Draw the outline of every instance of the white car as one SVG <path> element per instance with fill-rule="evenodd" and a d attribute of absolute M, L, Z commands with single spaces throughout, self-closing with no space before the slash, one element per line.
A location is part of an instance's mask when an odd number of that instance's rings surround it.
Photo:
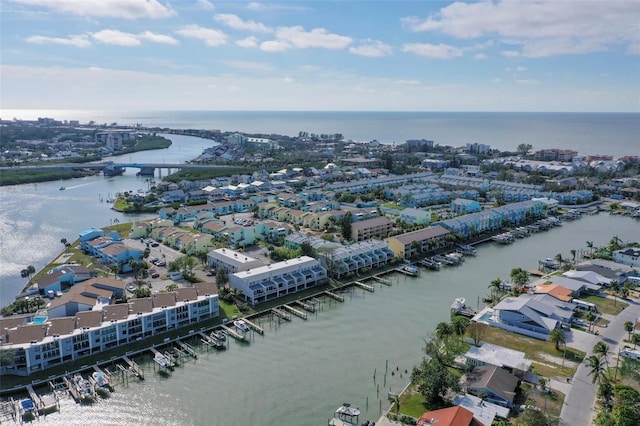
<path fill-rule="evenodd" d="M 132 292 L 130 293 L 134 293 L 136 288 L 135 287 L 134 285 L 130 284 L 126 286 L 127 291 Z"/>

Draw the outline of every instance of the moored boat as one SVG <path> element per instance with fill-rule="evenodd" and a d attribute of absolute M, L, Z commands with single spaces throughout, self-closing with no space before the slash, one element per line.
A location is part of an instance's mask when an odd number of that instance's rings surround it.
<path fill-rule="evenodd" d="M 245 321 L 240 319 L 241 320 L 235 320 L 234 323 L 235 327 L 243 333 L 246 333 L 250 331 L 250 329 L 246 323 Z"/>

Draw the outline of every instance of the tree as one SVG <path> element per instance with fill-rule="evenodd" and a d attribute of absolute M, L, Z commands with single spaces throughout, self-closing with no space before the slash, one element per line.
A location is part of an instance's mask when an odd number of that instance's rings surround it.
<path fill-rule="evenodd" d="M 620 288 L 618 293 L 621 299 L 627 299 L 629 295 L 629 291 L 628 287 L 624 286 Z"/>
<path fill-rule="evenodd" d="M 134 292 L 136 298 L 146 298 L 151 296 L 151 291 L 148 287 L 137 286 Z"/>
<path fill-rule="evenodd" d="M 219 268 L 217 272 L 216 273 L 216 284 L 220 287 L 226 285 L 228 282 L 228 273 L 226 269 L 224 268 Z"/>
<path fill-rule="evenodd" d="M 520 290 L 525 287 L 528 282 L 529 284 L 529 273 L 525 270 L 519 267 L 511 270 L 510 276 L 516 287 Z"/>
<path fill-rule="evenodd" d="M 600 341 L 595 344 L 593 350 L 594 354 L 598 355 L 602 359 L 604 359 L 607 371 L 608 369 L 608 360 L 607 356 L 609 351 L 609 348 L 604 342 Z"/>
<path fill-rule="evenodd" d="M 461 337 L 465 334 L 467 328 L 470 323 L 469 319 L 459 315 L 454 317 L 451 323 L 453 330 L 455 334 Z"/>
<path fill-rule="evenodd" d="M 614 298 L 614 306 L 618 305 L 617 304 L 617 298 L 620 287 L 617 281 L 615 280 L 611 280 L 609 285 L 613 296 Z"/>
<path fill-rule="evenodd" d="M 486 336 L 487 332 L 487 326 L 481 323 L 472 321 L 468 326 L 466 331 L 473 341 L 475 346 L 478 346 L 480 342 Z"/>
<path fill-rule="evenodd" d="M 443 322 L 441 322 L 437 324 L 435 334 L 436 332 L 437 337 L 441 339 L 445 339 L 450 336 L 453 335 L 454 331 L 452 326 L 451 323 Z"/>
<path fill-rule="evenodd" d="M 602 361 L 601 358 L 595 355 L 591 355 L 587 360 L 590 370 L 588 373 L 589 376 L 592 376 L 592 383 L 596 383 L 601 384 L 602 380 L 606 380 L 605 374 L 605 366 Z"/>
<path fill-rule="evenodd" d="M 596 318 L 595 314 L 591 311 L 588 311 L 586 314 L 585 319 L 588 321 L 589 325 L 589 331 L 593 330 L 592 329 L 593 323 L 594 322 Z"/>
<path fill-rule="evenodd" d="M 171 282 L 173 283 L 168 284 L 165 289 L 167 293 L 168 292 L 172 292 L 178 289 L 180 287 L 175 282 Z"/>
<path fill-rule="evenodd" d="M 571 249 L 570 252 L 570 253 L 572 257 L 572 263 L 575 264 L 576 262 L 576 255 L 577 251 L 575 249 Z"/>
<path fill-rule="evenodd" d="M 195 257 L 188 255 L 179 258 L 169 264 L 169 271 L 175 271 L 180 272 L 186 280 L 191 281 L 194 279 L 193 269 L 196 265 L 197 261 Z"/>
<path fill-rule="evenodd" d="M 114 280 L 117 276 L 117 274 L 120 270 L 120 269 L 119 265 L 113 264 L 109 266 L 112 273 L 113 271 L 114 276 Z"/>
<path fill-rule="evenodd" d="M 66 238 L 62 238 L 60 241 L 63 246 L 65 247 L 65 251 L 67 250 L 70 245 L 70 244 Z"/>
<path fill-rule="evenodd" d="M 630 342 L 634 344 L 634 350 L 635 350 L 637 345 L 640 344 L 640 334 L 636 333 L 635 332 L 632 336 L 631 334 L 631 340 Z"/>
<path fill-rule="evenodd" d="M 311 257 L 315 257 L 315 250 L 309 241 L 303 241 L 300 246 L 301 251 L 302 255 Z"/>
<path fill-rule="evenodd" d="M 624 324 L 624 329 L 628 334 L 628 341 L 631 341 L 631 335 L 634 330 L 634 325 L 632 321 L 626 321 Z"/>
<path fill-rule="evenodd" d="M 527 157 L 532 149 L 533 149 L 533 146 L 530 144 L 523 143 L 519 144 L 517 148 L 517 152 L 523 157 Z"/>
<path fill-rule="evenodd" d="M 352 236 L 352 227 L 351 229 L 352 221 L 352 213 L 350 212 L 346 212 L 348 213 L 345 213 L 342 219 L 340 224 L 341 226 L 341 231 L 342 237 L 346 240 L 350 240 Z"/>
<path fill-rule="evenodd" d="M 418 392 L 431 404 L 438 406 L 443 405 L 447 394 L 452 391 L 458 391 L 460 387 L 457 378 L 446 368 L 435 359 L 428 360 L 424 357 L 422 363 L 418 366 L 414 367 L 411 377 L 411 382 L 416 385 Z"/>
<path fill-rule="evenodd" d="M 587 248 L 589 248 L 589 254 L 591 258 L 592 252 L 593 254 L 594 245 L 593 241 L 586 241 Z"/>
<path fill-rule="evenodd" d="M 566 338 L 564 333 L 562 329 L 560 328 L 556 328 L 549 334 L 550 341 L 555 344 L 554 345 L 556 350 L 559 350 L 559 345 L 566 342 Z"/>
<path fill-rule="evenodd" d="M 492 298 L 497 299 L 500 293 L 502 281 L 500 278 L 496 278 L 490 282 L 489 288 L 491 289 L 491 294 Z"/>

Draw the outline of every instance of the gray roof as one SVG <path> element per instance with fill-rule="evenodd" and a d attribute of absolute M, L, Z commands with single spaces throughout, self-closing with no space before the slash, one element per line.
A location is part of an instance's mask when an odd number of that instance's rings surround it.
<path fill-rule="evenodd" d="M 360 221 L 352 222 L 352 228 L 356 230 L 360 230 L 382 225 L 388 225 L 393 222 L 385 216 L 380 216 Z"/>
<path fill-rule="evenodd" d="M 450 231 L 443 227 L 439 225 L 428 227 L 423 229 L 406 233 L 391 237 L 406 245 L 414 242 L 419 242 L 430 239 L 446 235 L 450 233 Z"/>
<path fill-rule="evenodd" d="M 519 379 L 504 369 L 494 366 L 483 366 L 474 368 L 467 376 L 467 380 L 469 388 L 485 388 L 490 390 L 508 401 L 513 402 L 515 395 L 515 390 L 519 383 Z"/>

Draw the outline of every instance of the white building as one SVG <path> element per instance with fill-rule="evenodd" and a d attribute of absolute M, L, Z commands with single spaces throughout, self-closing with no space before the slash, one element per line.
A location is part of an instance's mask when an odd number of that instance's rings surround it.
<path fill-rule="evenodd" d="M 513 374 L 521 377 L 531 369 L 532 361 L 525 358 L 525 353 L 523 352 L 488 343 L 483 343 L 481 347 L 472 346 L 465 355 L 466 362 L 471 365 L 476 366 L 491 365 L 506 369 Z"/>
<path fill-rule="evenodd" d="M 636 248 L 628 248 L 621 250 L 615 251 L 613 254 L 613 260 L 616 262 L 633 267 L 640 267 L 640 249 Z"/>
<path fill-rule="evenodd" d="M 208 265 L 216 270 L 223 269 L 227 270 L 228 273 L 234 273 L 263 266 L 263 262 L 239 252 L 226 248 L 221 248 L 212 251 L 207 254 L 207 259 Z"/>
<path fill-rule="evenodd" d="M 133 299 L 126 304 L 98 305 L 92 310 L 77 313 L 73 316 L 57 318 L 49 318 L 46 311 L 40 311 L 24 325 L 24 317 L 17 318 L 11 317 L 0 319 L 0 327 L 4 330 L 0 342 L 0 353 L 9 351 L 14 362 L 0 367 L 0 374 L 28 376 L 32 373 L 73 361 L 169 331 L 193 325 L 219 315 L 218 296 L 214 285 L 210 283 L 199 283 L 191 287 L 180 288 L 170 293 L 158 293 L 149 298 Z"/>
<path fill-rule="evenodd" d="M 327 279 L 327 272 L 316 259 L 306 256 L 302 256 L 297 258 L 235 273 L 228 276 L 230 287 L 238 289 L 246 301 L 252 305 L 274 299 L 325 283 Z"/>

